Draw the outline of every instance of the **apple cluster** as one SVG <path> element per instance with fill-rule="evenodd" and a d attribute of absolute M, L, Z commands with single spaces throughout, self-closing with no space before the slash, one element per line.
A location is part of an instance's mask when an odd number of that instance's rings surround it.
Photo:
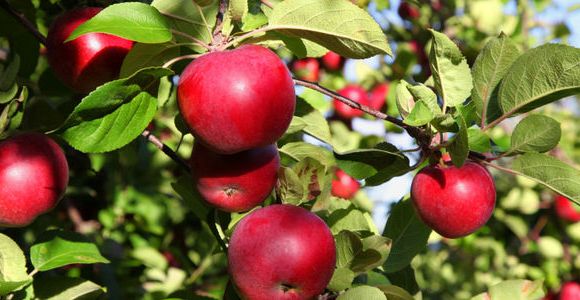
<path fill-rule="evenodd" d="M 211 52 L 200 57 L 188 65 L 181 74 L 177 87 L 177 96 L 180 113 L 195 139 L 190 162 L 194 184 L 203 198 L 209 205 L 227 212 L 245 212 L 259 205 L 270 195 L 276 184 L 280 160 L 276 142 L 288 128 L 295 110 L 295 94 L 293 80 L 284 62 L 271 50 L 257 45 L 245 45 L 232 50 Z M 235 227 L 228 248 L 229 270 L 233 284 L 244 299 L 310 299 L 322 292 L 332 277 L 336 259 L 335 243 L 329 228 L 318 216 L 301 207 L 277 204 L 255 210 L 244 217 Z"/>
<path fill-rule="evenodd" d="M 385 101 L 389 91 L 389 87 L 388 83 L 384 82 L 374 86 L 369 93 L 360 85 L 352 83 L 347 85 L 338 91 L 340 95 L 350 99 L 362 105 L 369 107 L 374 110 L 381 111 L 385 105 Z M 361 117 L 365 114 L 363 111 L 354 108 L 335 98 L 333 101 L 333 106 L 335 114 L 340 120 L 348 121 L 356 117 Z"/>

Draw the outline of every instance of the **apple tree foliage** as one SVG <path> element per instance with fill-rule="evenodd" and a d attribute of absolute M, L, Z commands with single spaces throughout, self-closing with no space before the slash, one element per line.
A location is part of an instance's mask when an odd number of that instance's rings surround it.
<path fill-rule="evenodd" d="M 109 33 L 137 42 L 122 64 L 120 78 L 102 85 L 88 95 L 76 95 L 60 84 L 46 63 L 38 38 L 5 8 L 15 9 L 42 34 L 57 14 L 82 4 L 73 1 L 1 0 L 0 19 L 0 135 L 3 139 L 19 131 L 45 131 L 65 143 L 72 175 L 66 196 L 57 209 L 24 229 L 2 229 L 0 236 L 0 297 L 15 299 L 137 298 L 236 299 L 235 291 L 228 286 L 226 247 L 234 226 L 245 214 L 220 212 L 206 205 L 192 185 L 188 170 L 179 160 L 191 154 L 192 138 L 177 110 L 174 79 L 190 60 L 210 50 L 221 50 L 252 42 L 276 49 L 283 59 L 320 57 L 330 50 L 351 59 L 392 57 L 375 69 L 357 62 L 356 72 L 364 88 L 390 80 L 386 112 L 374 111 L 373 116 L 384 120 L 388 132 L 405 132 L 416 140 L 417 150 L 399 149 L 381 136 L 363 136 L 343 122 L 327 117 L 331 105 L 318 90 L 304 89 L 297 97 L 295 117 L 278 145 L 282 161 L 278 186 L 264 204 L 283 203 L 303 206 L 319 215 L 330 228 L 336 240 L 337 266 L 323 297 L 342 299 L 416 299 L 436 297 L 447 299 L 537 299 L 567 280 L 580 280 L 580 225 L 560 220 L 550 206 L 556 192 L 580 204 L 579 135 L 578 112 L 567 111 L 554 102 L 580 93 L 580 50 L 564 43 L 538 43 L 529 33 L 535 11 L 547 9 L 550 1 L 518 1 L 518 16 L 503 15 L 503 1 L 421 1 L 412 3 L 420 12 L 419 17 L 381 27 L 373 18 L 390 5 L 387 0 L 357 1 L 360 7 L 346 0 L 248 0 L 206 1 L 159 0 L 138 2 L 87 1 L 107 8 L 71 33 L 69 41 L 89 32 Z M 462 239 L 442 239 L 420 221 L 407 196 L 393 206 L 385 226 L 378 229 L 371 219 L 372 203 L 362 190 L 350 202 L 331 196 L 330 189 L 333 171 L 337 166 L 367 186 L 377 186 L 438 160 L 444 152 L 458 168 L 468 159 L 478 161 L 493 171 L 499 193 L 494 216 L 483 229 Z M 347 83 L 341 72 L 326 72 L 319 85 L 335 92 Z M 564 23 L 547 26 L 548 40 L 565 37 L 569 32 Z M 152 145 L 149 133 L 156 135 L 165 145 Z M 325 144 L 316 146 L 303 140 L 307 135 Z"/>

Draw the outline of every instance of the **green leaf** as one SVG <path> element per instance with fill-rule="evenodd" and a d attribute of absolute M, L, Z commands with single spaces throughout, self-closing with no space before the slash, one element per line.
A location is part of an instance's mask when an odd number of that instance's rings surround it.
<path fill-rule="evenodd" d="M 269 29 L 291 36 L 311 40 L 343 56 L 354 58 L 366 58 L 378 54 L 392 54 L 385 35 L 379 26 L 369 14 L 347 0 L 286 0 L 275 6 L 269 19 Z"/>
<path fill-rule="evenodd" d="M 466 122 L 461 109 L 458 109 L 457 114 L 456 121 L 459 126 L 459 131 L 455 135 L 451 143 L 447 148 L 451 157 L 453 164 L 457 167 L 461 167 L 464 163 L 468 156 L 469 152 L 469 145 L 467 127 Z"/>
<path fill-rule="evenodd" d="M 371 232 L 373 231 L 372 225 L 369 222 L 365 214 L 351 205 L 348 209 L 338 209 L 331 213 L 327 220 L 327 224 L 330 226 L 331 232 L 335 235 L 345 230 L 355 232 L 362 232 L 366 231 Z"/>
<path fill-rule="evenodd" d="M 295 54 L 298 58 L 313 57 L 320 57 L 327 53 L 328 49 L 318 44 L 308 40 L 286 36 L 282 34 L 277 34 L 276 36 L 283 41 L 287 48 Z M 272 33 L 276 34 L 275 32 Z"/>
<path fill-rule="evenodd" d="M 72 146 L 79 151 L 95 153 L 111 151 L 123 147 L 140 135 L 153 118 L 157 108 L 157 99 L 144 90 L 150 89 L 162 77 L 171 75 L 172 71 L 160 68 L 149 68 L 140 71 L 129 78 L 112 81 L 101 86 L 84 98 L 57 132 Z"/>
<path fill-rule="evenodd" d="M 443 100 L 444 105 L 453 107 L 463 103 L 470 95 L 473 85 L 470 69 L 465 59 L 458 48 L 448 37 L 443 34 L 430 29 L 433 36 L 432 47 L 429 56 L 430 67 L 433 74 L 436 89 Z"/>
<path fill-rule="evenodd" d="M 217 13 L 219 6 L 219 0 L 205 0 L 204 3 L 198 3 L 194 1 L 172 0 L 154 0 L 150 5 L 154 7 L 167 19 L 173 29 L 180 32 L 196 38 L 206 43 L 211 41 L 216 20 Z M 178 43 L 191 43 L 191 39 L 176 34 L 175 38 Z M 208 50 L 198 46 L 190 46 L 195 51 L 201 53 Z"/>
<path fill-rule="evenodd" d="M 301 117 L 303 121 L 308 125 L 302 129 L 303 132 L 308 134 L 325 143 L 330 144 L 332 143 L 330 131 L 328 123 L 322 114 L 310 104 L 303 99 L 297 96 L 296 104 L 295 115 Z"/>
<path fill-rule="evenodd" d="M 434 117 L 434 116 L 430 109 L 425 102 L 421 101 L 417 101 L 414 106 L 412 110 L 409 114 L 404 120 L 404 124 L 405 123 L 412 126 L 420 126 L 428 124 Z"/>
<path fill-rule="evenodd" d="M 408 265 L 396 272 L 386 274 L 387 277 L 391 284 L 395 285 L 402 288 L 410 293 L 410 294 L 415 295 L 420 292 L 415 276 L 415 273 L 413 269 L 410 265 Z"/>
<path fill-rule="evenodd" d="M 397 286 L 393 285 L 387 285 L 385 286 L 377 286 L 387 297 L 387 299 L 392 300 L 414 300 L 414 297 L 411 295 L 405 290 Z"/>
<path fill-rule="evenodd" d="M 555 147 L 559 143 L 561 136 L 561 132 L 560 123 L 550 117 L 542 115 L 529 115 L 519 122 L 516 126 L 512 134 L 511 145 L 509 152 L 545 152 L 550 150 Z"/>
<path fill-rule="evenodd" d="M 138 260 L 141 263 L 148 267 L 153 268 L 164 270 L 167 269 L 168 265 L 167 259 L 156 249 L 152 247 L 146 246 L 136 248 L 131 252 L 131 256 Z"/>
<path fill-rule="evenodd" d="M 519 113 L 523 113 L 567 96 L 574 95 L 580 93 L 580 70 L 578 66 L 580 59 L 580 49 L 560 44 L 547 44 L 527 51 L 514 62 L 501 84 L 498 97 L 498 112 L 489 111 L 489 117 L 501 115 L 500 119 Z M 497 118 L 487 119 L 490 121 Z"/>
<path fill-rule="evenodd" d="M 337 292 L 344 290 L 350 287 L 356 275 L 353 271 L 348 268 L 344 267 L 338 267 L 334 272 L 330 282 L 327 287 L 329 290 Z"/>
<path fill-rule="evenodd" d="M 351 176 L 358 179 L 363 179 L 377 174 L 393 165 L 399 160 L 407 161 L 407 159 L 404 155 L 400 154 L 397 149 L 393 145 L 386 143 L 381 143 L 372 149 L 359 149 L 342 153 L 335 153 L 335 157 L 337 161 L 338 166 Z"/>
<path fill-rule="evenodd" d="M 9 237 L 1 233 L 0 234 L 0 296 L 6 295 L 11 292 L 18 290 L 32 282 L 32 278 L 27 274 L 26 263 L 26 259 L 20 247 Z"/>
<path fill-rule="evenodd" d="M 121 67 L 120 74 L 120 78 L 128 77 L 132 75 L 136 72 L 144 68 L 161 66 L 170 60 L 180 55 L 180 49 L 174 43 L 150 44 L 136 43 L 129 52 L 125 58 Z"/>
<path fill-rule="evenodd" d="M 325 202 L 330 196 L 330 187 L 332 178 L 332 174 L 327 171 L 328 167 L 324 165 L 319 161 L 310 157 L 305 156 L 297 163 L 292 166 L 291 169 L 283 168 L 279 175 L 280 184 L 279 191 L 281 199 L 283 203 L 290 203 L 295 205 L 317 199 L 318 205 L 326 206 Z M 322 208 L 317 207 L 313 208 L 314 211 Z"/>
<path fill-rule="evenodd" d="M 248 13 L 248 0 L 230 0 L 229 3 L 228 8 L 228 12 L 233 20 L 238 21 L 242 20 L 244 16 Z"/>
<path fill-rule="evenodd" d="M 12 88 L 15 84 L 16 79 L 18 72 L 20 68 L 20 56 L 16 53 L 10 61 L 8 65 L 4 70 L 0 69 L 0 91 L 6 91 Z"/>
<path fill-rule="evenodd" d="M 303 142 L 295 142 L 291 143 L 286 143 L 283 147 L 279 149 L 280 153 L 290 156 L 294 161 L 300 161 L 308 157 L 312 158 L 317 161 L 328 167 L 335 165 L 335 160 L 331 152 L 326 149 L 309 143 Z"/>
<path fill-rule="evenodd" d="M 408 90 L 416 101 L 424 102 L 429 109 L 433 115 L 438 115 L 442 113 L 441 109 L 438 104 L 436 94 L 428 87 L 422 84 L 417 85 L 407 85 Z"/>
<path fill-rule="evenodd" d="M 489 136 L 478 127 L 471 127 L 467 129 L 468 141 L 468 148 L 473 151 L 483 153 L 491 151 L 491 145 Z"/>
<path fill-rule="evenodd" d="M 414 97 L 410 92 L 408 88 L 410 84 L 404 80 L 401 80 L 399 84 L 397 84 L 396 89 L 396 105 L 399 111 L 400 115 L 404 118 L 406 118 L 412 110 L 415 104 Z"/>
<path fill-rule="evenodd" d="M 576 204 L 580 205 L 580 171 L 553 157 L 537 153 L 527 153 L 518 157 L 514 160 L 512 168 L 518 174 L 533 180 L 574 201 Z"/>
<path fill-rule="evenodd" d="M 108 6 L 91 19 L 77 27 L 67 39 L 66 41 L 71 41 L 84 34 L 93 32 L 106 33 L 114 35 L 130 40 L 143 43 L 162 43 L 170 41 L 172 37 L 169 24 L 165 18 L 153 7 L 143 3 L 135 2 L 127 2 Z"/>
<path fill-rule="evenodd" d="M 355 256 L 362 251 L 363 246 L 359 236 L 352 232 L 347 230 L 344 230 L 339 232 L 336 236 L 336 247 L 337 255 L 336 264 L 337 268 L 350 267 L 350 265 Z"/>
<path fill-rule="evenodd" d="M 512 64 L 521 54 L 521 52 L 515 43 L 504 34 L 502 32 L 499 36 L 492 39 L 487 43 L 476 59 L 472 69 L 473 83 L 474 87 L 471 94 L 472 100 L 475 104 L 477 112 L 478 122 L 486 118 L 488 107 L 491 103 L 497 104 L 497 88 L 501 80 L 507 73 Z M 492 109 L 494 112 L 496 109 Z"/>
<path fill-rule="evenodd" d="M 543 285 L 542 281 L 514 280 L 507 280 L 509 281 L 504 281 L 489 288 L 489 292 L 481 294 L 472 298 L 472 300 L 518 300 L 539 299 L 544 296 Z"/>
<path fill-rule="evenodd" d="M 376 186 L 381 184 L 395 177 L 403 175 L 411 171 L 411 167 L 410 167 L 408 158 L 404 156 L 403 158 L 394 160 L 393 163 L 384 168 L 381 169 L 374 175 L 365 179 L 365 186 Z"/>
<path fill-rule="evenodd" d="M 359 300 L 363 299 L 368 300 L 387 300 L 387 298 L 383 292 L 379 289 L 375 287 L 367 286 L 358 286 L 348 290 L 344 293 L 339 295 L 336 300 Z"/>
<path fill-rule="evenodd" d="M 60 277 L 52 277 L 44 279 L 40 279 L 37 283 L 36 279 L 34 285 L 34 292 L 37 299 L 55 300 L 64 299 L 96 299 L 105 292 L 104 288 L 90 281 L 80 278 L 71 278 L 58 276 Z"/>
<path fill-rule="evenodd" d="M 564 249 L 561 242 L 557 239 L 551 236 L 542 236 L 537 240 L 538 248 L 540 254 L 549 259 L 562 259 L 564 253 Z"/>
<path fill-rule="evenodd" d="M 393 273 L 402 269 L 408 265 L 414 257 L 426 247 L 428 238 L 432 230 L 424 224 L 417 216 L 410 200 L 406 201 L 401 201 L 393 207 L 383 232 L 383 236 L 390 238 L 392 241 L 392 246 L 388 258 L 383 266 L 386 273 Z"/>
<path fill-rule="evenodd" d="M 50 230 L 42 234 L 30 250 L 30 256 L 33 266 L 40 271 L 45 271 L 71 264 L 82 264 L 109 263 L 109 261 L 101 255 L 96 245 L 87 240 L 84 236 L 76 233 L 57 230 Z"/>

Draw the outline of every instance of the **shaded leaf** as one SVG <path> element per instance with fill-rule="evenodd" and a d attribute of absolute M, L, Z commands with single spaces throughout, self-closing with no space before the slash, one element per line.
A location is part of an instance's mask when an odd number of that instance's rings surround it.
<path fill-rule="evenodd" d="M 432 230 L 424 224 L 417 216 L 410 200 L 406 201 L 401 201 L 395 205 L 392 209 L 383 232 L 383 236 L 390 238 L 392 242 L 391 250 L 387 259 L 383 266 L 386 273 L 394 273 L 406 267 L 416 255 L 426 247 L 428 238 Z"/>
<path fill-rule="evenodd" d="M 364 58 L 379 54 L 387 54 L 392 55 L 386 37 L 379 26 L 369 14 L 349 1 L 343 0 L 287 0 L 275 6 L 270 17 L 268 27 L 284 34 L 295 37 L 307 39 L 317 43 L 343 56 L 354 58 Z"/>
<path fill-rule="evenodd" d="M 514 280 L 506 280 L 489 288 L 489 292 L 481 294 L 472 298 L 472 300 L 516 300 L 539 299 L 544 296 L 543 285 L 542 281 Z"/>
<path fill-rule="evenodd" d="M 564 97 L 580 93 L 580 49 L 560 44 L 547 44 L 528 51 L 519 57 L 512 65 L 502 82 L 499 90 L 498 103 L 499 112 L 489 111 L 488 121 L 494 120 L 497 116 L 506 117 L 519 113 L 526 112 Z"/>
<path fill-rule="evenodd" d="M 463 103 L 470 95 L 473 85 L 470 69 L 465 59 L 458 48 L 448 37 L 441 33 L 431 30 L 433 37 L 431 50 L 429 54 L 429 61 L 436 89 L 443 100 L 444 105 L 453 107 Z"/>
<path fill-rule="evenodd" d="M 363 299 L 368 300 L 387 300 L 387 298 L 383 292 L 379 289 L 375 287 L 367 286 L 358 286 L 348 290 L 344 293 L 339 295 L 336 300 L 359 300 Z"/>
<path fill-rule="evenodd" d="M 542 115 L 529 115 L 516 125 L 512 134 L 510 152 L 545 152 L 550 150 L 556 146 L 560 140 L 561 136 L 561 132 L 560 123 L 550 117 Z"/>
<path fill-rule="evenodd" d="M 90 281 L 80 278 L 56 277 L 58 278 L 53 278 L 41 279 L 37 282 L 35 279 L 34 286 L 34 290 L 35 296 L 39 299 L 53 300 L 66 299 L 96 299 L 105 292 L 104 288 Z"/>
<path fill-rule="evenodd" d="M 472 69 L 473 83 L 474 87 L 471 93 L 472 100 L 475 104 L 477 112 L 477 122 L 486 117 L 489 103 L 497 103 L 496 94 L 494 92 L 502 79 L 507 73 L 512 63 L 522 54 L 516 44 L 505 35 L 502 32 L 499 36 L 492 39 L 487 43 L 476 59 Z"/>
<path fill-rule="evenodd" d="M 30 256 L 33 266 L 40 271 L 45 271 L 71 264 L 83 264 L 108 263 L 109 261 L 101 255 L 96 245 L 92 243 L 82 235 L 76 233 L 57 230 L 50 230 L 42 234 L 30 250 Z"/>

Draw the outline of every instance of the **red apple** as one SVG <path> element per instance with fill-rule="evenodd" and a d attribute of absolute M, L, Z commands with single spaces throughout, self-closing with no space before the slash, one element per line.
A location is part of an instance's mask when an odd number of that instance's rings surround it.
<path fill-rule="evenodd" d="M 444 237 L 453 238 L 463 237 L 472 233 L 484 225 L 491 216 L 494 209 L 496 197 L 495 185 L 492 177 L 484 167 L 474 162 L 468 161 L 460 168 L 450 165 L 441 166 L 437 164 L 423 168 L 414 178 L 411 187 L 411 197 L 417 212 L 421 219 L 430 227 Z"/>
<path fill-rule="evenodd" d="M 133 42 L 116 36 L 102 33 L 91 33 L 83 35 L 69 42 L 64 42 L 77 27 L 100 12 L 102 8 L 81 8 L 68 11 L 57 18 L 48 31 L 46 48 L 48 61 L 58 78 L 74 90 L 80 93 L 89 93 L 97 87 L 107 82 L 118 78 L 120 69 L 124 58 L 133 46 Z"/>
<path fill-rule="evenodd" d="M 253 212 L 246 216 L 236 225 L 231 238 L 228 250 L 229 271 L 233 282 L 242 298 L 256 300 L 313 299 L 324 291 L 333 274 L 336 261 L 336 249 L 333 237 L 328 227 L 318 216 L 303 208 L 290 205 L 272 205 Z"/>
<path fill-rule="evenodd" d="M 341 69 L 344 61 L 343 57 L 336 53 L 332 51 L 328 51 L 321 59 L 322 63 L 325 67 L 328 70 L 333 71 L 337 71 Z"/>
<path fill-rule="evenodd" d="M 225 154 L 230 154 L 275 143 L 284 133 L 290 124 L 295 108 L 295 92 L 292 78 L 284 62 L 273 52 L 263 47 L 255 45 L 244 45 L 237 49 L 220 52 L 212 52 L 197 59 L 187 66 L 180 78 L 177 89 L 178 104 L 184 120 L 198 139 L 213 151 Z"/>
<path fill-rule="evenodd" d="M 297 60 L 293 64 L 293 71 L 297 78 L 308 81 L 313 82 L 317 82 L 319 79 L 319 70 L 320 68 L 318 60 L 311 58 L 306 58 Z"/>
<path fill-rule="evenodd" d="M 388 94 L 389 88 L 389 84 L 385 82 L 376 85 L 371 91 L 369 95 L 369 106 L 374 109 L 380 111 L 386 103 L 386 98 Z"/>
<path fill-rule="evenodd" d="M 562 285 L 562 286 L 559 297 L 559 300 L 579 300 L 580 298 L 580 284 L 576 282 L 567 282 Z"/>
<path fill-rule="evenodd" d="M 32 222 L 37 216 L 53 209 L 64 194 L 68 183 L 68 166 L 66 158 L 60 146 L 45 135 L 37 133 L 25 133 L 6 139 L 0 143 L 0 226 L 9 227 L 20 227 L 25 226 Z"/>
<path fill-rule="evenodd" d="M 221 210 L 229 212 L 236 212 L 247 211 L 263 202 L 271 193 L 277 181 L 277 173 L 280 165 L 278 151 L 276 145 L 270 145 L 245 151 L 230 155 L 219 154 L 211 151 L 200 143 L 195 143 L 190 162 L 195 185 L 202 196 L 209 204 Z"/>
<path fill-rule="evenodd" d="M 360 86 L 356 84 L 349 84 L 337 92 L 341 95 L 354 101 L 366 106 L 370 105 L 366 91 Z M 333 105 L 336 113 L 341 119 L 349 120 L 355 117 L 360 117 L 364 115 L 363 111 L 353 108 L 342 102 L 337 99 L 333 99 Z"/>
<path fill-rule="evenodd" d="M 356 194 L 360 187 L 360 183 L 353 178 L 342 170 L 341 169 L 337 169 L 334 177 L 332 181 L 332 186 L 331 191 L 332 195 L 338 197 L 346 199 L 351 199 Z"/>
<path fill-rule="evenodd" d="M 558 195 L 555 200 L 555 209 L 558 216 L 562 219 L 572 222 L 576 222 L 580 221 L 580 206 L 579 206 L 572 202 L 564 196 Z"/>
<path fill-rule="evenodd" d="M 398 13 L 401 18 L 408 20 L 414 20 L 418 19 L 421 15 L 419 8 L 413 4 L 411 4 L 408 2 L 402 1 L 399 6 L 398 9 Z"/>

